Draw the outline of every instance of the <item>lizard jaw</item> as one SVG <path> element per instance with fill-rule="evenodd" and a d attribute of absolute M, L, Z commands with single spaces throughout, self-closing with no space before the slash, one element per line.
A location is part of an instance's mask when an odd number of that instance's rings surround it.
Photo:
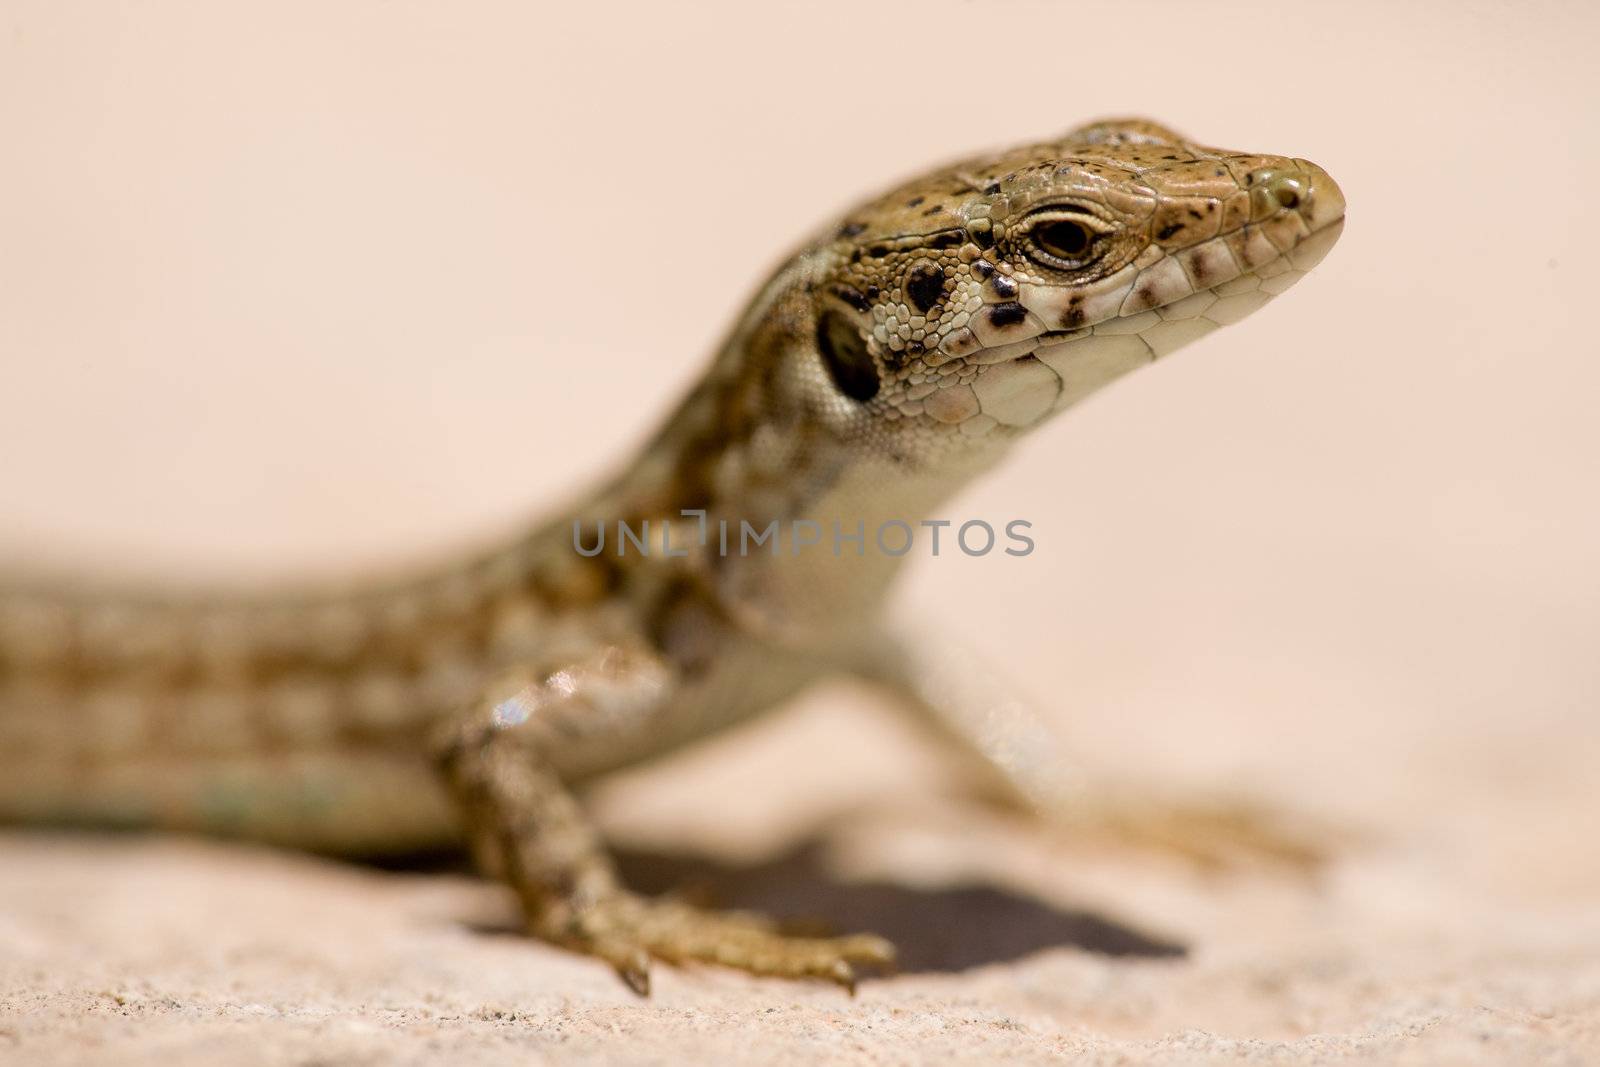
<path fill-rule="evenodd" d="M 1159 359 L 1221 326 L 1238 322 L 1293 286 L 1324 258 L 1343 232 L 1345 202 L 1340 189 L 1322 169 L 1306 162 L 1311 178 L 1295 176 L 1299 188 L 1313 190 L 1294 206 L 1172 254 L 1156 246 L 1117 273 L 1081 288 L 1019 284 L 1014 301 L 1025 313 L 1010 332 L 992 327 L 994 310 L 1007 304 L 990 304 L 960 336 L 950 337 L 930 365 L 960 359 L 978 370 L 971 384 L 979 410 L 961 423 L 964 434 L 981 436 L 1000 426 L 1020 431 L 1075 403 L 1126 372 Z M 1082 322 L 1075 328 L 1046 330 L 1044 322 Z"/>

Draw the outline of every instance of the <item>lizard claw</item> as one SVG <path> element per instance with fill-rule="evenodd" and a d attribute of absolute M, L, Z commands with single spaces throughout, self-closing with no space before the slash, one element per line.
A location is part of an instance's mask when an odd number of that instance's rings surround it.
<path fill-rule="evenodd" d="M 630 959 L 616 966 L 619 975 L 632 991 L 642 997 L 649 997 L 651 989 L 649 955 L 642 950 L 634 950 Z"/>

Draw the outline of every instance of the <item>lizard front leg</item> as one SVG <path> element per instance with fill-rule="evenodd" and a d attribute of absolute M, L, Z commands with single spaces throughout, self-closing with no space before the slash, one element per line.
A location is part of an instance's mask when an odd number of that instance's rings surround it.
<path fill-rule="evenodd" d="M 715 963 L 760 975 L 828 979 L 853 990 L 859 965 L 885 966 L 893 962 L 894 948 L 881 938 L 865 934 L 835 938 L 786 937 L 767 918 L 747 913 L 711 913 L 671 899 L 642 897 L 623 888 L 600 838 L 545 754 L 555 746 L 600 742 L 616 730 L 647 728 L 662 668 L 645 653 L 610 646 L 554 670 L 514 673 L 494 686 L 441 739 L 441 767 L 459 804 L 475 857 L 487 872 L 506 881 L 519 897 L 528 934 L 607 961 L 634 991 L 648 994 L 650 961 Z"/>
<path fill-rule="evenodd" d="M 1094 773 L 1069 755 L 1050 722 L 971 652 L 939 636 L 883 633 L 866 645 L 854 669 L 860 677 L 888 688 L 899 706 L 943 738 L 982 777 L 989 798 L 1035 814 L 1077 836 L 1178 855 L 1202 866 L 1218 866 L 1253 857 L 1307 870 L 1321 863 L 1335 834 L 1292 826 L 1284 819 L 1246 800 L 1171 797 Z"/>

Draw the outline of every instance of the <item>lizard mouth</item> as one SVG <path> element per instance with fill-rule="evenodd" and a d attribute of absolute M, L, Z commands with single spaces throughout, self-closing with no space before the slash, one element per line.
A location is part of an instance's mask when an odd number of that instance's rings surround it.
<path fill-rule="evenodd" d="M 1241 320 L 1293 286 L 1321 261 L 1343 233 L 1342 215 L 1291 244 L 1286 251 L 1255 249 L 1251 267 L 1203 287 L 1191 284 L 1182 292 L 1182 282 L 1171 286 L 1173 297 L 1139 310 L 1127 310 L 1141 301 L 1139 279 L 1128 285 L 1120 314 L 1084 328 L 1045 331 L 1035 338 L 1034 353 L 1094 337 L 1135 337 L 1148 348 L 1147 358 L 1155 360 L 1215 329 Z M 1220 237 L 1188 251 L 1204 255 L 1207 245 L 1228 239 Z M 1254 243 L 1252 234 L 1239 243 L 1248 248 Z M 1176 262 L 1171 256 L 1161 262 Z"/>
<path fill-rule="evenodd" d="M 1336 212 L 1327 212 L 1310 227 L 1305 213 L 1289 211 L 1177 252 L 1164 254 L 1140 269 L 1137 262 L 1081 290 L 1020 284 L 1016 302 L 1026 313 L 1006 330 L 985 329 L 985 314 L 992 328 L 994 304 L 978 314 L 956 344 L 939 347 L 938 363 L 958 358 L 974 368 L 973 388 L 984 418 L 962 424 L 970 433 L 999 428 L 1024 429 L 1071 405 L 1128 371 L 1155 361 L 1221 326 L 1238 322 L 1293 286 L 1327 254 L 1343 232 L 1343 198 Z M 1020 317 L 1012 309 L 1003 316 L 1008 323 Z M 1046 329 L 1045 322 L 1065 324 Z"/>
<path fill-rule="evenodd" d="M 1213 327 L 1235 323 L 1294 285 L 1322 260 L 1343 232 L 1343 212 L 1312 230 L 1297 213 L 1287 212 L 1281 218 L 1247 226 L 1174 253 L 1162 253 L 1144 266 L 1139 260 L 1088 286 L 1073 287 L 1021 284 L 1015 302 L 990 304 L 975 316 L 971 325 L 948 336 L 927 359 L 933 367 L 956 357 L 980 365 L 1001 363 L 1086 336 L 1139 335 L 1149 343 L 1155 358 L 1192 339 L 1191 330 L 1159 330 L 1160 324 L 1200 320 Z"/>

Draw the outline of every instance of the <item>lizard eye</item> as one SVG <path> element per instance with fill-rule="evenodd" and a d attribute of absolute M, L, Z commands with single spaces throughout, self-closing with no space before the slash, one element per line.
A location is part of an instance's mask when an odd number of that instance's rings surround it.
<path fill-rule="evenodd" d="M 880 387 L 877 371 L 860 331 L 839 312 L 828 310 L 821 315 L 817 322 L 816 344 L 823 363 L 835 385 L 844 395 L 858 402 L 866 402 L 876 395 Z"/>
<path fill-rule="evenodd" d="M 1074 271 L 1084 267 L 1097 256 L 1095 246 L 1106 231 L 1106 224 L 1086 209 L 1066 205 L 1047 209 L 1037 214 L 1026 229 L 1027 253 L 1039 263 L 1057 270 Z"/>
<path fill-rule="evenodd" d="M 1062 220 L 1047 223 L 1032 230 L 1034 238 L 1043 250 L 1060 259 L 1075 259 L 1087 249 L 1092 239 L 1088 228 L 1076 221 Z"/>

